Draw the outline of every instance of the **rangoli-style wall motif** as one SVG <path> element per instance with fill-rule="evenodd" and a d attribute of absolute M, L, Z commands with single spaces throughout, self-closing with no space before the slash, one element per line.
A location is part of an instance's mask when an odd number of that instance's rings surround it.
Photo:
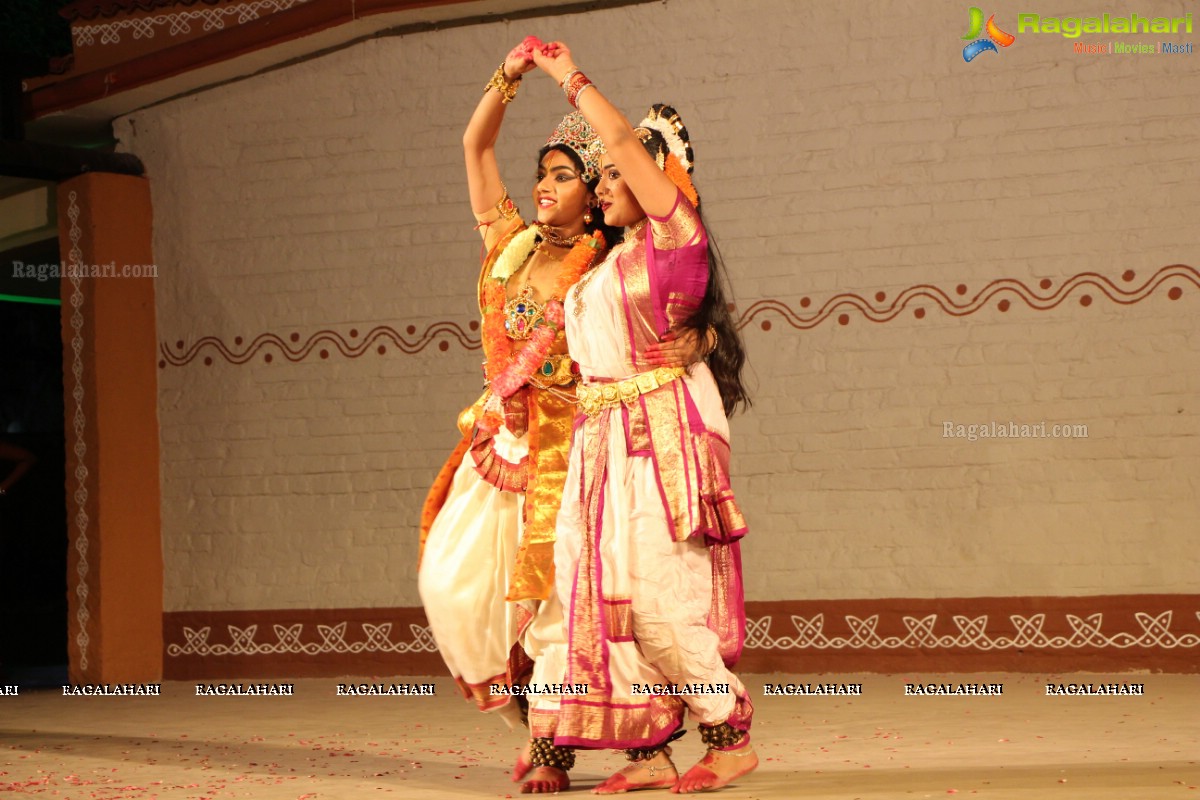
<path fill-rule="evenodd" d="M 789 617 L 795 633 L 772 634 L 773 615 L 747 618 L 745 650 L 847 650 L 899 651 L 923 649 L 996 651 L 1030 649 L 1052 650 L 1161 648 L 1172 649 L 1200 647 L 1200 634 L 1171 631 L 1173 613 L 1169 610 L 1157 613 L 1135 612 L 1136 630 L 1105 630 L 1102 612 L 1082 616 L 1065 613 L 1069 634 L 1048 634 L 1044 630 L 1048 614 L 1008 615 L 1010 626 L 989 626 L 989 617 L 948 614 L 957 630 L 952 633 L 934 633 L 939 614 L 901 617 L 905 635 L 883 635 L 879 633 L 880 614 L 864 618 L 843 616 L 850 635 L 830 635 L 825 632 L 825 614 Z M 409 624 L 409 637 L 392 638 L 392 623 L 355 623 L 355 630 L 344 620 L 336 624 L 315 624 L 306 636 L 304 623 L 270 625 L 273 633 L 259 640 L 259 624 L 228 625 L 220 641 L 214 641 L 212 626 L 182 628 L 183 641 L 167 642 L 166 652 L 169 657 L 201 657 L 385 653 L 408 654 L 438 651 L 429 626 Z"/>
<path fill-rule="evenodd" d="M 924 319 L 931 308 L 956 317 L 964 317 L 995 305 L 997 312 L 1006 313 L 1018 302 L 1035 311 L 1051 311 L 1075 297 L 1080 306 L 1089 307 L 1100 295 L 1119 305 L 1132 305 L 1151 297 L 1160 287 L 1170 284 L 1165 296 L 1172 301 L 1182 298 L 1184 283 L 1200 289 L 1200 269 L 1180 264 L 1162 267 L 1144 281 L 1136 284 L 1137 274 L 1128 269 L 1116 281 L 1093 271 L 1076 274 L 1056 286 L 1049 277 L 1039 281 L 1036 289 L 1015 278 L 995 279 L 968 297 L 969 286 L 959 283 L 951 292 L 929 284 L 914 285 L 890 297 L 882 290 L 867 296 L 856 293 L 839 293 L 826 300 L 819 308 L 809 311 L 813 304 L 809 297 L 801 297 L 798 311 L 778 299 L 758 299 L 736 317 L 739 330 L 755 324 L 770 332 L 776 319 L 797 330 L 811 330 L 833 319 L 843 327 L 859 316 L 875 323 L 888 323 L 910 309 L 916 319 Z M 356 327 L 346 333 L 326 328 L 305 337 L 293 332 L 287 339 L 272 333 L 262 333 L 248 341 L 239 335 L 230 343 L 217 336 L 204 336 L 189 345 L 183 339 L 160 343 L 160 367 L 188 365 L 197 360 L 208 366 L 218 360 L 240 365 L 256 359 L 269 364 L 278 356 L 289 362 L 298 362 L 316 353 L 323 360 L 335 353 L 347 358 L 357 358 L 372 352 L 384 356 L 392 346 L 409 355 L 433 345 L 446 352 L 452 340 L 468 351 L 481 348 L 477 321 L 471 321 L 465 327 L 453 322 L 430 323 L 419 335 L 415 325 L 409 325 L 403 333 L 388 325 L 376 326 L 362 334 Z"/>
<path fill-rule="evenodd" d="M 164 32 L 171 37 L 190 34 L 197 29 L 207 33 L 222 30 L 229 24 L 241 24 L 311 1 L 307 0 L 254 0 L 247 3 L 208 8 L 204 7 L 190 10 L 90 24 L 78 24 L 73 27 L 74 42 L 76 47 L 91 46 L 98 40 L 103 45 L 120 43 L 123 34 L 129 34 L 134 40 L 155 38 L 156 33 Z"/>

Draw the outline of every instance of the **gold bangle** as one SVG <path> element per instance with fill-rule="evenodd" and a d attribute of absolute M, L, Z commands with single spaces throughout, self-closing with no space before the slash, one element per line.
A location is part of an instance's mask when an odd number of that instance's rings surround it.
<path fill-rule="evenodd" d="M 515 98 L 522 76 L 518 76 L 515 80 L 508 80 L 504 70 L 504 64 L 503 61 L 493 74 L 491 78 L 484 88 L 485 95 L 490 89 L 495 88 L 501 95 L 500 99 L 502 104 L 507 104 Z"/>

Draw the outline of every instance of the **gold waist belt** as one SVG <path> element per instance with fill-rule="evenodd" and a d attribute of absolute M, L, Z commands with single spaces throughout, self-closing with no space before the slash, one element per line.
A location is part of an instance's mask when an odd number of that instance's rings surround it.
<path fill-rule="evenodd" d="M 603 410 L 615 407 L 622 403 L 630 405 L 641 395 L 646 394 L 679 378 L 686 374 L 686 369 L 682 367 L 661 367 L 615 382 L 580 386 L 577 390 L 577 398 L 580 409 L 586 416 L 595 416 Z"/>

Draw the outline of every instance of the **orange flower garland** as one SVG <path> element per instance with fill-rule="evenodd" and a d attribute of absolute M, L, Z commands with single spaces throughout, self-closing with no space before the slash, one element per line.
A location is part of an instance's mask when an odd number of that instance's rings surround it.
<path fill-rule="evenodd" d="M 563 260 L 553 292 L 545 307 L 545 324 L 537 326 L 520 352 L 514 355 L 511 341 L 506 334 L 504 309 L 507 301 L 507 281 L 511 274 L 492 275 L 484 282 L 482 334 L 486 363 L 485 371 L 493 394 L 479 422 L 480 427 L 493 431 L 498 429 L 502 418 L 500 402 L 508 399 L 527 383 L 544 362 L 565 319 L 562 301 L 566 293 L 592 266 L 598 254 L 604 250 L 605 244 L 602 234 L 597 232 L 577 243 Z M 532 247 L 520 262 L 524 263 L 532 253 Z M 517 244 L 518 236 L 508 244 L 510 248 Z"/>
<path fill-rule="evenodd" d="M 699 207 L 699 198 L 697 192 L 686 169 L 674 154 L 669 153 L 665 156 L 663 171 L 682 191 L 694 207 Z"/>

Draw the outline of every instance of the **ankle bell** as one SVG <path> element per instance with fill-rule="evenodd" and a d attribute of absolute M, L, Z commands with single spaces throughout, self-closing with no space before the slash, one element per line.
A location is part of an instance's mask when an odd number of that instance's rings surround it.
<path fill-rule="evenodd" d="M 574 748 L 554 745 L 553 740 L 549 738 L 532 738 L 530 741 L 531 765 L 535 767 L 551 767 L 564 771 L 568 771 L 575 765 L 575 753 Z"/>
<path fill-rule="evenodd" d="M 701 739 L 709 750 L 727 750 L 742 744 L 748 737 L 748 732 L 736 729 L 727 722 L 722 722 L 717 725 L 711 726 L 700 724 L 698 728 Z"/>

